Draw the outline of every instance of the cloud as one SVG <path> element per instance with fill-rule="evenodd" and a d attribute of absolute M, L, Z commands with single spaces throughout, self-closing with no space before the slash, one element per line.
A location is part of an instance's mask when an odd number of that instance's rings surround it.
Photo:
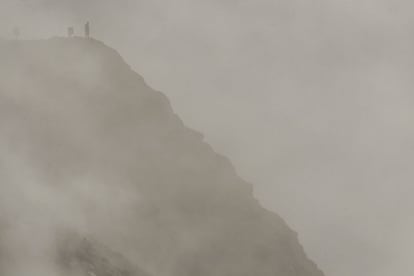
<path fill-rule="evenodd" d="M 367 0 L 297 1 L 166 1 L 4 1 L 0 5 L 0 35 L 9 37 L 13 26 L 21 26 L 23 37 L 46 37 L 57 34 L 64 35 L 67 26 L 74 24 L 79 35 L 86 20 L 91 20 L 93 35 L 116 47 L 138 72 L 142 73 L 150 84 L 170 97 L 175 108 L 187 124 L 205 132 L 207 140 L 220 151 L 229 155 L 242 175 L 256 184 L 257 194 L 266 205 L 282 214 L 298 230 L 307 250 L 331 275 L 381 275 L 379 270 L 401 274 L 398 261 L 387 263 L 382 260 L 389 250 L 412 256 L 412 247 L 390 249 L 391 244 L 402 244 L 408 233 L 400 234 L 401 221 L 406 221 L 411 228 L 410 213 L 412 206 L 408 195 L 413 177 L 408 166 L 412 161 L 411 142 L 413 133 L 411 120 L 413 107 L 411 93 L 413 84 L 409 73 L 413 65 L 412 17 L 410 12 L 414 7 L 410 1 Z M 336 252 L 326 262 L 326 247 L 333 242 Z M 368 265 L 358 261 L 375 251 L 379 252 Z M 368 249 L 362 250 L 348 239 L 362 240 Z M 353 257 L 345 268 L 343 255 Z M 406 267 L 405 275 L 412 272 Z"/>

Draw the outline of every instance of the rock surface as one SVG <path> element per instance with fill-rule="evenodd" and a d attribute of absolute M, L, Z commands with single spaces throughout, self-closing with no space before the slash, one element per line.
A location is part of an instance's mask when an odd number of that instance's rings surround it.
<path fill-rule="evenodd" d="M 44 276 L 48 274 L 112 276 L 118 275 L 201 276 L 205 275 L 224 276 L 324 276 L 315 264 L 307 258 L 296 235 L 279 216 L 262 208 L 253 195 L 252 186 L 238 177 L 229 160 L 218 154 L 204 141 L 201 134 L 186 127 L 174 112 L 165 96 L 147 86 L 142 78 L 127 65 L 116 51 L 95 40 L 76 38 L 70 39 L 54 38 L 42 41 L 0 41 L 0 274 L 14 275 L 28 273 Z"/>

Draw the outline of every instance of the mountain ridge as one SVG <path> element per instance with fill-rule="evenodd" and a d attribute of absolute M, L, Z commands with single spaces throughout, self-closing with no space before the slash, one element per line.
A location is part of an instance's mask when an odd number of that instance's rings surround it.
<path fill-rule="evenodd" d="M 308 259 L 297 237 L 282 218 L 262 207 L 254 197 L 252 185 L 241 179 L 228 159 L 216 153 L 203 139 L 202 134 L 187 127 L 173 110 L 167 97 L 149 87 L 141 76 L 130 67 L 115 50 L 96 40 L 75 37 L 27 41 L 0 41 L 0 81 L 0 151 L 5 153 L 0 160 L 4 174 L 0 188 L 0 201 L 12 194 L 28 208 L 19 208 L 17 218 L 35 220 L 38 228 L 49 231 L 51 236 L 60 239 L 61 228 L 95 240 L 123 256 L 152 275 L 251 275 L 322 276 L 323 274 L 313 262 Z M 11 229 L 22 227 L 11 219 L 15 214 L 16 205 L 6 200 L 0 206 L 0 223 Z M 51 247 L 41 253 L 43 266 L 56 265 L 54 259 L 65 247 L 45 237 L 43 242 Z M 6 242 L 4 246 L 0 237 L 0 248 L 12 248 L 16 264 L 29 266 L 39 261 L 33 256 L 21 256 L 19 242 Z M 27 190 L 44 192 L 40 198 L 21 192 Z M 30 227 L 18 235 L 27 236 L 31 231 Z M 14 231 L 5 231 L 5 236 L 15 237 Z M 10 255 L 6 249 L 4 255 Z"/>

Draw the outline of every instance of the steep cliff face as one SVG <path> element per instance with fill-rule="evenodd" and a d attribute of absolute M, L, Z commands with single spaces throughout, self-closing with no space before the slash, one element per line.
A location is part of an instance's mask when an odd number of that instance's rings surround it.
<path fill-rule="evenodd" d="M 115 51 L 95 40 L 78 38 L 68 39 L 55 38 L 44 41 L 0 41 L 0 171 L 0 272 L 15 275 L 20 273 L 74 275 L 145 275 L 192 276 L 196 275 L 319 276 L 324 275 L 306 256 L 295 234 L 280 217 L 262 208 L 253 196 L 251 185 L 239 178 L 229 161 L 204 142 L 201 134 L 184 126 L 164 95 L 148 87 L 140 76 L 134 72 Z"/>

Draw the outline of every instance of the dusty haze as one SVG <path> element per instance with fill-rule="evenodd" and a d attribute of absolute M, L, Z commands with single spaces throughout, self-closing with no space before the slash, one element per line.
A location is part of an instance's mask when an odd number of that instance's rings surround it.
<path fill-rule="evenodd" d="M 176 110 L 187 124 L 203 132 L 216 150 L 229 156 L 242 176 L 253 183 L 257 195 L 266 206 L 280 213 L 299 234 L 308 253 L 328 275 L 342 276 L 355 275 L 408 275 L 413 272 L 410 264 L 414 250 L 411 194 L 412 190 L 413 97 L 411 72 L 414 66 L 412 51 L 414 47 L 412 10 L 414 6 L 410 1 L 348 1 L 344 0 L 318 1 L 188 1 L 182 0 L 166 1 L 15 1 L 0 0 L 0 37 L 10 37 L 13 26 L 21 27 L 22 38 L 48 37 L 65 33 L 67 27 L 73 25 L 79 35 L 86 19 L 92 21 L 92 34 L 118 49 L 136 71 L 140 72 L 153 87 L 167 94 Z"/>
<path fill-rule="evenodd" d="M 308 258 L 296 234 L 280 216 L 263 208 L 254 197 L 252 185 L 240 178 L 227 158 L 215 152 L 200 133 L 186 127 L 174 111 L 165 95 L 150 88 L 139 74 L 133 71 L 115 50 L 94 39 L 80 37 L 66 38 L 56 37 L 48 40 L 22 40 L 0 41 L 0 75 L 4 76 L 0 82 L 0 144 L 4 148 L 0 160 L 1 167 L 0 250 L 0 274 L 10 275 L 119 276 L 171 276 L 248 275 L 323 276 L 322 271 Z"/>

